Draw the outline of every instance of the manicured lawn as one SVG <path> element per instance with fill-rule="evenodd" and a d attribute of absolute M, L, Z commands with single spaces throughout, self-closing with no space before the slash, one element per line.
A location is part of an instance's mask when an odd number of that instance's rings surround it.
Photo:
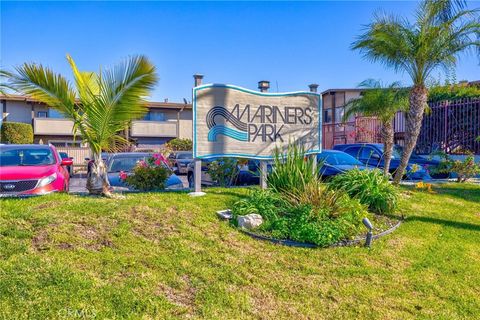
<path fill-rule="evenodd" d="M 480 317 L 480 186 L 451 184 L 436 188 L 437 194 L 412 192 L 401 199 L 401 210 L 408 218 L 396 232 L 375 242 L 370 250 L 360 247 L 317 249 L 290 248 L 257 241 L 231 228 L 227 223 L 217 220 L 214 211 L 225 208 L 248 191 L 244 189 L 210 189 L 206 197 L 190 198 L 185 194 L 158 194 L 128 195 L 124 201 L 66 195 L 57 195 L 21 200 L 0 200 L 0 318 L 130 318 L 282 319 L 322 318 L 337 319 L 369 318 L 382 319 L 433 318 L 451 319 Z"/>

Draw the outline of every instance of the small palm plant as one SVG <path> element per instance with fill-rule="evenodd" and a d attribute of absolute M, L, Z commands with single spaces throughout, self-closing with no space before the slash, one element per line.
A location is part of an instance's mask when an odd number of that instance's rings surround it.
<path fill-rule="evenodd" d="M 352 49 L 358 50 L 368 59 L 375 62 L 380 62 L 396 71 L 406 72 L 411 78 L 413 85 L 409 95 L 409 110 L 406 117 L 405 145 L 400 164 L 394 179 L 395 183 L 399 183 L 416 143 L 420 132 L 424 111 L 427 105 L 428 93 L 426 83 L 433 71 L 441 67 L 446 68 L 454 67 L 460 54 L 470 49 L 480 49 L 480 42 L 478 38 L 480 34 L 480 23 L 478 19 L 478 10 L 465 10 L 464 1 L 444 0 L 424 0 L 419 5 L 413 23 L 403 18 L 390 15 L 376 15 L 371 23 L 352 45 Z"/>
<path fill-rule="evenodd" d="M 389 174 L 390 163 L 393 152 L 394 140 L 394 134 L 393 121 L 397 111 L 406 111 L 408 108 L 408 91 L 402 88 L 397 81 L 387 86 L 382 86 L 380 82 L 372 79 L 367 79 L 358 86 L 366 89 L 362 97 L 350 100 L 345 106 L 344 122 L 352 115 L 359 114 L 376 117 L 380 120 L 382 126 L 381 135 L 384 146 L 384 174 L 387 175 Z"/>
<path fill-rule="evenodd" d="M 26 63 L 16 68 L 16 73 L 9 74 L 10 83 L 16 90 L 50 106 L 60 111 L 74 123 L 74 134 L 80 134 L 81 138 L 91 149 L 94 163 L 87 177 L 87 189 L 92 194 L 101 194 L 111 197 L 105 164 L 101 156 L 101 151 L 108 151 L 113 152 L 128 145 L 128 141 L 118 133 L 124 130 L 131 120 L 142 117 L 146 111 L 146 98 L 153 88 L 157 81 L 155 68 L 145 56 L 134 56 L 112 68 L 97 73 L 79 71 L 73 59 L 67 54 L 67 59 L 72 69 L 75 82 L 75 87 L 64 77 L 41 65 Z"/>

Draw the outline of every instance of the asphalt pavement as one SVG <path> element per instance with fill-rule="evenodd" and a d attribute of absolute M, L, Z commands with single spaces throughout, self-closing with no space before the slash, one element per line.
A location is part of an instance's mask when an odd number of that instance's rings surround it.
<path fill-rule="evenodd" d="M 70 178 L 70 181 L 69 192 L 74 193 L 78 193 L 87 192 L 86 185 L 86 175 L 84 174 L 75 174 L 74 176 Z M 185 188 L 188 188 L 188 184 L 187 177 L 186 175 L 181 175 L 177 176 L 179 177 L 183 184 Z"/>

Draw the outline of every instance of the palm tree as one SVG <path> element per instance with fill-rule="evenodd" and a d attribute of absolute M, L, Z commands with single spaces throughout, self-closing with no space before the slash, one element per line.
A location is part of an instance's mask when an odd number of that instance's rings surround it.
<path fill-rule="evenodd" d="M 409 97 L 410 106 L 406 116 L 406 131 L 405 144 L 399 168 L 395 174 L 394 183 L 399 183 L 415 145 L 419 134 L 425 108 L 427 105 L 428 91 L 426 83 L 431 73 L 439 68 L 450 68 L 455 66 L 460 53 L 472 49 L 477 49 L 480 53 L 480 23 L 477 17 L 478 10 L 462 10 L 456 3 L 461 5 L 462 1 L 435 0 L 425 0 L 419 4 L 413 25 L 406 19 L 393 16 L 381 15 L 375 15 L 374 20 L 352 45 L 352 49 L 358 50 L 368 59 L 375 62 L 380 62 L 396 71 L 406 72 L 411 77 L 413 84 Z"/>
<path fill-rule="evenodd" d="M 140 118 L 146 111 L 146 98 L 153 88 L 157 81 L 156 69 L 145 56 L 134 56 L 110 69 L 98 73 L 79 71 L 73 59 L 67 54 L 67 59 L 71 67 L 75 83 L 75 87 L 64 77 L 41 65 L 26 63 L 16 68 L 16 73 L 10 75 L 10 83 L 17 90 L 60 111 L 74 123 L 74 134 L 78 133 L 83 141 L 90 147 L 94 161 L 91 172 L 87 175 L 87 189 L 92 194 L 100 194 L 111 196 L 107 177 L 106 168 L 101 156 L 102 151 L 114 151 L 127 145 L 128 141 L 118 133 L 123 131 L 130 120 Z"/>
<path fill-rule="evenodd" d="M 368 79 L 360 83 L 359 87 L 366 89 L 362 96 L 358 98 L 350 100 L 345 106 L 345 111 L 343 121 L 356 114 L 361 114 L 367 116 L 377 117 L 380 121 L 382 125 L 381 133 L 382 141 L 384 144 L 384 174 L 388 176 L 391 159 L 393 153 L 394 139 L 394 134 L 393 121 L 397 111 L 406 111 L 408 108 L 408 91 L 402 88 L 397 81 L 383 88 L 380 82 L 372 79 Z"/>
<path fill-rule="evenodd" d="M 11 73 L 5 70 L 1 69 L 0 70 L 0 94 L 4 95 L 8 95 L 7 90 L 13 90 L 13 88 L 7 83 L 8 79 L 11 75 Z"/>

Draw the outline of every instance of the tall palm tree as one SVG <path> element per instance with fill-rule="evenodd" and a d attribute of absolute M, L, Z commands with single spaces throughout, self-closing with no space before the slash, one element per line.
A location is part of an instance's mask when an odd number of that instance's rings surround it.
<path fill-rule="evenodd" d="M 156 69 L 145 56 L 133 56 L 112 68 L 97 73 L 79 71 L 73 59 L 67 54 L 67 59 L 72 69 L 75 87 L 64 77 L 41 65 L 26 63 L 16 68 L 16 72 L 10 76 L 10 83 L 17 90 L 60 111 L 74 123 L 74 134 L 78 133 L 83 141 L 90 147 L 94 161 L 92 169 L 87 176 L 87 189 L 92 194 L 110 195 L 105 163 L 100 155 L 102 151 L 114 151 L 128 144 L 127 140 L 119 134 L 132 119 L 140 118 L 146 111 L 146 98 L 153 88 L 157 81 Z"/>
<path fill-rule="evenodd" d="M 473 52 L 480 53 L 480 23 L 478 19 L 478 10 L 462 10 L 457 5 L 455 10 L 450 9 L 457 3 L 463 3 L 461 1 L 435 0 L 425 0 L 419 4 L 415 17 L 414 23 L 410 23 L 407 19 L 385 15 L 375 15 L 374 20 L 352 45 L 352 49 L 358 50 L 368 59 L 375 62 L 380 62 L 396 71 L 406 72 L 411 77 L 413 84 L 409 97 L 410 106 L 406 116 L 406 131 L 405 144 L 399 168 L 394 176 L 394 183 L 399 183 L 415 145 L 419 134 L 425 108 L 427 104 L 428 90 L 426 84 L 427 80 L 433 71 L 439 68 L 450 68 L 455 66 L 460 53 L 472 49 L 479 49 Z"/>
<path fill-rule="evenodd" d="M 367 116 L 377 117 L 380 121 L 382 125 L 381 133 L 382 141 L 384 145 L 384 174 L 388 176 L 389 172 L 391 159 L 393 153 L 394 139 L 394 132 L 393 121 L 397 111 L 406 111 L 408 108 L 408 91 L 400 86 L 400 83 L 396 82 L 384 87 L 378 80 L 369 79 L 360 83 L 359 87 L 366 89 L 362 96 L 358 98 L 350 100 L 345 106 L 344 121 L 356 114 L 361 114 Z"/>

